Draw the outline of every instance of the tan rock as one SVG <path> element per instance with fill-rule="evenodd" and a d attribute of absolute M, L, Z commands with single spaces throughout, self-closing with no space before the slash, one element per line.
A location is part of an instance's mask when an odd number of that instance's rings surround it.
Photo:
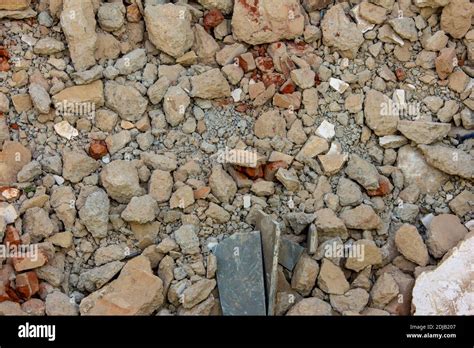
<path fill-rule="evenodd" d="M 150 40 L 158 49 L 176 58 L 180 57 L 192 47 L 194 40 L 194 36 L 191 27 L 191 21 L 192 17 L 188 8 L 184 6 L 169 3 L 161 5 L 146 6 L 144 16 L 146 25 Z"/>
<path fill-rule="evenodd" d="M 319 272 L 319 267 L 317 262 L 307 255 L 303 254 L 300 258 L 294 269 L 291 283 L 291 287 L 296 290 L 304 296 L 309 294 L 315 285 L 316 280 Z"/>
<path fill-rule="evenodd" d="M 230 87 L 226 79 L 220 70 L 216 68 L 191 78 L 191 86 L 192 84 L 191 96 L 205 99 L 209 99 L 222 98 L 230 96 Z"/>
<path fill-rule="evenodd" d="M 341 295 L 349 290 L 350 286 L 341 268 L 337 266 L 327 259 L 323 259 L 317 282 L 319 288 L 325 292 L 331 294 L 337 294 Z"/>
<path fill-rule="evenodd" d="M 474 271 L 472 267 L 474 261 L 473 257 L 474 243 L 474 235 L 471 233 L 453 249 L 451 253 L 441 262 L 435 270 L 424 272 L 417 277 L 413 292 L 413 298 L 412 303 L 415 315 L 474 315 L 473 297 L 474 291 Z"/>
<path fill-rule="evenodd" d="M 262 0 L 255 2 L 254 1 L 235 1 L 232 22 L 233 33 L 237 40 L 245 42 L 252 45 L 275 42 L 284 39 L 292 39 L 302 34 L 304 29 L 304 18 L 298 1 L 294 0 L 282 1 Z"/>
<path fill-rule="evenodd" d="M 206 299 L 210 295 L 211 291 L 215 288 L 217 282 L 213 279 L 201 279 L 189 287 L 183 292 L 182 297 L 182 301 L 183 307 L 187 309 L 191 308 L 195 306 Z"/>
<path fill-rule="evenodd" d="M 471 155 L 459 149 L 438 145 L 419 145 L 418 147 L 422 152 L 428 164 L 450 175 L 457 175 L 463 178 L 470 179 L 474 179 L 474 160 Z"/>
<path fill-rule="evenodd" d="M 449 76 L 448 81 L 448 87 L 452 90 L 458 93 L 463 93 L 468 85 L 470 81 L 470 79 L 468 75 L 461 70 L 457 70 Z"/>
<path fill-rule="evenodd" d="M 336 237 L 340 237 L 344 240 L 348 238 L 348 235 L 346 227 L 343 221 L 339 218 L 336 215 L 331 209 L 327 208 L 316 211 L 316 219 L 315 223 L 317 228 L 318 233 L 318 237 L 323 241 L 330 238 Z"/>
<path fill-rule="evenodd" d="M 264 138 L 268 137 L 272 138 L 276 136 L 286 137 L 286 122 L 284 118 L 280 116 L 279 110 L 270 110 L 263 113 L 256 121 L 254 127 L 254 131 L 255 135 L 259 138 Z"/>
<path fill-rule="evenodd" d="M 449 132 L 452 126 L 448 123 L 430 122 L 420 121 L 416 121 L 400 120 L 398 123 L 397 128 L 405 137 L 419 144 L 430 144 L 434 142 L 442 140 Z"/>
<path fill-rule="evenodd" d="M 331 315 L 331 306 L 326 302 L 318 298 L 314 297 L 305 298 L 296 304 L 288 311 L 286 315 L 291 316 L 300 316 L 309 315 L 313 316 L 315 315 L 319 316 L 326 315 Z"/>
<path fill-rule="evenodd" d="M 359 12 L 362 18 L 363 18 L 370 23 L 379 24 L 383 23 L 384 22 L 386 18 L 387 10 L 384 8 L 373 4 L 368 2 L 369 1 L 365 1 L 360 4 Z"/>
<path fill-rule="evenodd" d="M 454 38 L 459 39 L 465 36 L 465 35 L 471 27 L 471 20 L 473 12 L 473 5 L 470 1 L 466 0 L 451 0 L 448 5 L 444 7 L 441 15 L 441 19 L 440 23 L 441 29 L 448 33 Z"/>
<path fill-rule="evenodd" d="M 31 161 L 31 153 L 29 149 L 25 147 L 19 142 L 6 140 L 3 145 L 3 149 L 0 153 L 0 184 L 7 185 L 17 182 L 17 175 L 23 167 Z"/>
<path fill-rule="evenodd" d="M 377 280 L 371 290 L 371 296 L 374 306 L 383 308 L 387 304 L 399 293 L 399 289 L 398 285 L 394 279 L 393 276 L 388 273 L 383 273 Z"/>
<path fill-rule="evenodd" d="M 5 0 L 0 3 L 0 10 L 16 11 L 21 10 L 25 10 L 30 6 L 31 2 L 31 0 Z"/>
<path fill-rule="evenodd" d="M 471 211 L 474 204 L 474 193 L 472 192 L 467 189 L 463 191 L 452 200 L 448 203 L 450 208 L 457 216 L 462 217 L 464 216 Z"/>
<path fill-rule="evenodd" d="M 355 208 L 351 209 L 345 210 L 339 215 L 343 221 L 348 228 L 365 230 L 368 229 L 377 229 L 381 224 L 381 220 L 370 205 L 361 204 Z"/>
<path fill-rule="evenodd" d="M 365 120 L 368 127 L 372 129 L 378 136 L 388 135 L 396 133 L 399 116 L 390 114 L 387 110 L 389 110 L 390 100 L 387 96 L 376 90 L 371 90 L 366 94 L 364 106 Z"/>
<path fill-rule="evenodd" d="M 351 250 L 352 255 L 350 255 L 347 259 L 345 266 L 347 268 L 358 272 L 370 265 L 379 265 L 382 261 L 382 255 L 381 251 L 372 240 L 362 239 L 353 243 Z"/>
<path fill-rule="evenodd" d="M 456 56 L 456 52 L 454 47 L 446 47 L 448 48 L 443 48 L 440 52 L 439 56 L 435 60 L 436 71 L 438 75 L 441 79 L 445 79 L 447 77 L 451 74 L 455 67 L 457 62 Z"/>
<path fill-rule="evenodd" d="M 61 14 L 61 25 L 67 41 L 70 54 L 76 70 L 81 71 L 86 69 L 96 64 L 95 56 L 95 52 L 97 41 L 96 24 L 93 1 L 91 0 L 78 1 L 74 0 L 63 0 L 63 10 Z"/>

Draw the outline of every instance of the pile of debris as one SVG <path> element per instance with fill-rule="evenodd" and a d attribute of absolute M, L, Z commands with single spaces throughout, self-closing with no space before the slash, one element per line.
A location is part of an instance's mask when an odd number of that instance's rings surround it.
<path fill-rule="evenodd" d="M 0 11 L 0 315 L 364 315 L 473 314 L 473 203 L 474 53 L 473 4 L 466 0 L 281 0 L 1 0 Z"/>

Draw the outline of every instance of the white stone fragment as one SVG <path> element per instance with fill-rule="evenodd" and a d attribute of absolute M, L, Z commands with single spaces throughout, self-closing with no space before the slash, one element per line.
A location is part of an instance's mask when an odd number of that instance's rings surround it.
<path fill-rule="evenodd" d="M 354 19 L 356 20 L 358 29 L 363 33 L 364 33 L 371 30 L 375 27 L 375 24 L 372 24 L 367 21 L 360 16 L 360 5 L 359 5 L 352 7 L 351 13 Z"/>
<path fill-rule="evenodd" d="M 434 216 L 432 213 L 426 215 L 421 218 L 421 221 L 424 226 L 424 227 L 428 229 L 430 225 L 432 220 L 433 220 Z"/>
<path fill-rule="evenodd" d="M 4 217 L 2 218 L 4 219 L 6 224 L 13 224 L 18 217 L 18 214 L 14 206 L 10 204 L 4 202 L 0 202 L 0 217 Z"/>
<path fill-rule="evenodd" d="M 231 93 L 232 99 L 233 97 L 234 102 L 236 102 L 240 101 L 241 96 L 242 92 L 242 89 L 240 88 L 238 88 L 234 90 Z"/>

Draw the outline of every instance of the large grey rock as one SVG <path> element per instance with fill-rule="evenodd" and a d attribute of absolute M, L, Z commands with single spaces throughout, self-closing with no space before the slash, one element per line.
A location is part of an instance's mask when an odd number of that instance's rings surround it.
<path fill-rule="evenodd" d="M 138 90 L 131 86 L 119 84 L 113 81 L 108 81 L 105 87 L 105 92 L 106 106 L 119 114 L 122 119 L 134 122 L 139 120 L 146 110 L 148 103 L 147 99 L 142 96 Z"/>
<path fill-rule="evenodd" d="M 117 160 L 110 163 L 103 168 L 100 176 L 103 186 L 106 190 L 109 196 L 120 203 L 128 203 L 132 197 L 142 195 L 143 191 L 139 184 L 138 172 L 134 165 L 130 162 L 122 160 Z"/>
<path fill-rule="evenodd" d="M 260 232 L 252 232 L 248 233 L 236 233 L 219 243 L 216 249 L 215 253 L 217 260 L 217 279 L 221 305 L 223 315 L 266 315 L 266 305 L 262 256 L 262 248 Z"/>

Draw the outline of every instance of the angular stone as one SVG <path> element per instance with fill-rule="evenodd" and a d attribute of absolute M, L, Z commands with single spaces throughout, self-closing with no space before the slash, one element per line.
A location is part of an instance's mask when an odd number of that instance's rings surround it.
<path fill-rule="evenodd" d="M 92 292 L 97 290 L 101 288 L 111 280 L 123 267 L 124 263 L 119 261 L 112 261 L 101 266 L 90 269 L 83 272 L 79 275 L 79 280 L 77 285 L 78 289 L 82 291 L 87 290 L 88 292 Z"/>
<path fill-rule="evenodd" d="M 158 203 L 162 203 L 169 200 L 171 196 L 173 187 L 173 179 L 170 172 L 157 169 L 153 171 L 149 181 L 149 192 L 150 196 L 154 198 Z"/>
<path fill-rule="evenodd" d="M 416 227 L 408 224 L 404 224 L 396 231 L 395 236 L 395 243 L 399 252 L 407 259 L 423 267 L 427 265 L 429 260 L 428 250 L 423 240 Z"/>
<path fill-rule="evenodd" d="M 292 229 L 294 233 L 294 234 L 298 235 L 302 233 L 308 226 L 311 223 L 315 220 L 316 216 L 313 214 L 308 214 L 301 212 L 291 212 L 287 214 L 286 213 L 285 217 Z"/>
<path fill-rule="evenodd" d="M 377 170 L 374 165 L 355 154 L 352 154 L 345 170 L 346 174 L 361 185 L 367 190 L 374 190 L 378 189 L 379 185 L 379 175 Z"/>
<path fill-rule="evenodd" d="M 452 126 L 448 123 L 447 123 L 416 121 L 400 120 L 398 123 L 397 128 L 405 137 L 419 144 L 430 144 L 434 142 L 442 140 L 449 132 Z"/>
<path fill-rule="evenodd" d="M 397 34 L 404 39 L 410 40 L 411 42 L 417 41 L 417 30 L 413 18 L 407 17 L 403 17 L 399 18 L 395 18 L 388 21 L 389 23 Z"/>
<path fill-rule="evenodd" d="M 182 252 L 185 254 L 196 254 L 200 252 L 199 246 L 200 244 L 199 239 L 197 235 L 198 228 L 194 225 L 187 224 L 189 225 L 184 225 L 174 232 L 174 236 L 177 243 L 180 247 Z"/>
<path fill-rule="evenodd" d="M 290 271 L 292 271 L 297 263 L 300 257 L 304 250 L 304 248 L 298 244 L 288 239 L 283 237 L 280 241 L 279 259 L 278 260 L 279 264 L 280 264 Z"/>
<path fill-rule="evenodd" d="M 441 214 L 434 217 L 428 227 L 426 243 L 431 254 L 436 258 L 440 258 L 460 241 L 468 232 L 465 226 L 461 223 L 459 218 L 455 215 L 449 214 Z"/>
<path fill-rule="evenodd" d="M 125 221 L 130 222 L 134 222 L 142 224 L 149 222 L 154 220 L 158 211 L 158 205 L 156 201 L 149 195 L 145 195 L 138 197 L 132 197 L 126 208 L 122 211 L 121 216 Z"/>
<path fill-rule="evenodd" d="M 83 178 L 89 175 L 99 168 L 100 164 L 95 160 L 85 154 L 85 153 L 67 150 L 63 151 L 63 175 L 64 179 L 71 181 L 72 183 L 76 183 L 80 182 Z"/>
<path fill-rule="evenodd" d="M 52 38 L 47 37 L 49 38 L 43 38 L 39 40 L 38 41 L 35 45 L 34 48 L 34 52 L 35 54 L 44 55 L 49 55 L 53 54 L 58 53 L 64 50 L 65 48 L 64 44 L 60 41 Z"/>
<path fill-rule="evenodd" d="M 361 17 L 368 21 L 368 22 L 376 24 L 381 24 L 385 21 L 386 17 L 387 11 L 385 8 L 378 6 L 368 2 L 369 1 L 365 1 L 360 4 L 360 8 L 359 10 Z"/>
<path fill-rule="evenodd" d="M 399 149 L 397 159 L 397 166 L 402 172 L 404 176 L 404 180 L 407 186 L 412 184 L 417 186 L 422 193 L 436 193 L 438 190 L 449 177 L 443 173 L 427 164 L 422 154 L 417 149 L 410 146 L 409 144 Z"/>
<path fill-rule="evenodd" d="M 435 270 L 424 272 L 417 277 L 413 292 L 412 305 L 414 309 L 414 315 L 474 315 L 473 298 L 474 289 L 473 287 L 474 271 L 472 267 L 474 263 L 473 255 L 474 245 L 474 235 L 471 233 L 462 241 L 452 251 L 438 266 Z"/>
<path fill-rule="evenodd" d="M 327 140 L 323 138 L 316 136 L 311 136 L 306 142 L 305 144 L 298 153 L 295 158 L 297 161 L 304 162 L 309 160 L 322 153 L 327 151 L 329 147 Z"/>
<path fill-rule="evenodd" d="M 54 232 L 54 226 L 52 222 L 49 217 L 48 213 L 44 209 L 37 207 L 33 207 L 26 211 L 23 218 L 24 222 L 23 228 L 26 233 L 30 234 L 32 240 L 36 242 L 48 237 Z"/>
<path fill-rule="evenodd" d="M 136 49 L 120 58 L 116 63 L 114 67 L 119 70 L 120 75 L 129 75 L 135 72 L 144 68 L 147 62 L 146 52 L 145 49 Z"/>
<path fill-rule="evenodd" d="M 382 261 L 382 255 L 381 251 L 372 240 L 360 239 L 352 244 L 351 251 L 351 255 L 347 259 L 345 266 L 347 268 L 358 272 L 368 266 L 373 265 L 379 265 Z"/>
<path fill-rule="evenodd" d="M 450 208 L 457 216 L 462 217 L 464 216 L 472 210 L 472 207 L 474 203 L 474 194 L 473 192 L 466 189 L 449 202 L 449 206 Z"/>
<path fill-rule="evenodd" d="M 355 208 L 346 210 L 342 212 L 340 216 L 343 221 L 348 228 L 366 230 L 375 229 L 379 228 L 381 224 L 381 220 L 375 212 L 372 207 L 364 204 L 361 204 Z"/>
<path fill-rule="evenodd" d="M 387 96 L 378 91 L 372 89 L 366 94 L 364 110 L 366 125 L 370 128 L 379 136 L 390 135 L 396 133 L 397 129 L 397 124 L 399 120 L 399 115 L 391 115 L 388 110 L 390 109 L 391 101 Z"/>
<path fill-rule="evenodd" d="M 355 23 L 351 22 L 345 14 L 342 4 L 338 4 L 331 7 L 325 14 L 321 22 L 321 26 L 323 38 L 323 43 L 327 46 L 331 47 L 332 46 L 339 50 L 343 56 L 351 59 L 355 58 L 358 51 L 364 40 L 362 33 L 357 27 Z"/>
<path fill-rule="evenodd" d="M 350 286 L 341 268 L 336 265 L 327 259 L 323 259 L 317 282 L 319 288 L 325 292 L 329 294 L 343 295 L 347 291 L 349 290 Z"/>
<path fill-rule="evenodd" d="M 203 73 L 196 76 L 191 77 L 191 83 L 192 87 L 191 94 L 194 97 L 205 99 L 211 99 L 222 98 L 226 97 L 231 96 L 230 87 L 226 79 L 220 70 L 216 68 Z"/>
<path fill-rule="evenodd" d="M 330 295 L 330 303 L 334 309 L 341 313 L 347 312 L 351 312 L 360 313 L 364 308 L 367 304 L 369 300 L 369 293 L 363 289 L 359 288 L 355 288 L 348 291 L 342 295 Z"/>
<path fill-rule="evenodd" d="M 474 160 L 471 155 L 459 149 L 438 145 L 419 145 L 418 147 L 422 152 L 428 164 L 448 174 L 459 176 L 463 178 L 472 180 L 474 177 Z"/>
<path fill-rule="evenodd" d="M 294 0 L 290 0 L 283 2 L 275 2 L 270 0 L 250 1 L 235 1 L 232 22 L 233 33 L 238 40 L 253 45 L 275 42 L 284 39 L 292 39 L 302 34 L 304 29 L 304 18 L 298 1 Z"/>
<path fill-rule="evenodd" d="M 260 232 L 262 245 L 266 292 L 267 296 L 267 315 L 274 315 L 276 299 L 276 290 L 278 278 L 277 277 L 280 247 L 280 239 L 281 231 L 278 223 L 272 219 L 270 215 L 265 214 L 263 211 L 259 210 L 256 217 L 256 230 Z"/>
<path fill-rule="evenodd" d="M 142 96 L 138 90 L 133 87 L 126 85 L 121 85 L 113 81 L 106 82 L 105 91 L 106 106 L 118 113 L 121 118 L 128 121 L 135 122 L 140 119 L 146 110 L 148 103 L 147 99 Z"/>
<path fill-rule="evenodd" d="M 316 211 L 316 219 L 315 223 L 318 231 L 319 238 L 323 241 L 335 237 L 339 237 L 344 240 L 348 238 L 348 235 L 346 227 L 343 221 L 339 218 L 336 215 L 331 209 L 327 208 Z"/>
<path fill-rule="evenodd" d="M 194 36 L 191 27 L 192 16 L 188 8 L 184 6 L 168 3 L 170 4 L 146 6 L 144 16 L 147 29 L 151 42 L 160 50 L 176 58 L 180 57 L 192 47 L 194 40 Z"/>
<path fill-rule="evenodd" d="M 63 0 L 63 9 L 61 15 L 61 26 L 66 37 L 71 58 L 77 71 L 82 71 L 96 64 L 95 55 L 94 55 L 97 43 L 96 24 L 94 9 L 94 5 L 92 0 L 79 1 L 71 0 Z"/>
<path fill-rule="evenodd" d="M 101 172 L 100 177 L 103 186 L 106 190 L 108 195 L 119 203 L 128 203 L 132 197 L 142 195 L 143 191 L 139 184 L 139 179 L 137 169 L 130 162 L 122 160 L 116 160 L 106 165 Z"/>
<path fill-rule="evenodd" d="M 459 39 L 465 36 L 471 27 L 471 21 L 473 13 L 473 5 L 470 1 L 466 0 L 451 0 L 443 9 L 440 23 L 441 29 L 448 33 L 454 38 Z"/>
<path fill-rule="evenodd" d="M 304 296 L 308 295 L 311 291 L 315 285 L 317 277 L 319 272 L 319 268 L 318 263 L 307 255 L 303 254 L 300 258 L 297 264 L 294 269 L 291 283 L 291 287 L 297 291 Z"/>
<path fill-rule="evenodd" d="M 256 121 L 254 127 L 254 131 L 255 135 L 259 138 L 264 138 L 268 137 L 272 138 L 276 136 L 286 136 L 286 123 L 284 118 L 280 114 L 278 110 L 270 110 L 261 114 Z"/>
<path fill-rule="evenodd" d="M 52 97 L 53 102 L 57 111 L 64 113 L 67 109 L 68 105 L 73 104 L 82 104 L 85 106 L 86 103 L 92 103 L 95 109 L 104 105 L 104 98 L 103 83 L 101 80 L 97 80 L 97 81 L 84 85 L 70 87 L 64 89 L 60 92 L 56 94 Z"/>
<path fill-rule="evenodd" d="M 213 279 L 201 279 L 189 287 L 183 292 L 182 297 L 183 301 L 182 303 L 184 308 L 189 309 L 195 306 L 207 298 L 216 285 L 216 281 Z"/>
<path fill-rule="evenodd" d="M 31 83 L 28 90 L 32 102 L 34 107 L 41 113 L 45 114 L 49 113 L 50 109 L 51 100 L 49 94 L 43 86 L 37 83 Z"/>
<path fill-rule="evenodd" d="M 190 98 L 186 92 L 182 88 L 178 86 L 169 87 L 164 97 L 163 106 L 163 110 L 165 113 L 167 122 L 172 126 L 176 126 L 181 123 L 184 119 L 186 110 L 191 102 Z"/>
<path fill-rule="evenodd" d="M 219 296 L 223 315 L 266 315 L 266 305 L 264 281 L 263 262 L 261 239 L 259 232 L 241 233 L 238 232 L 218 244 L 215 253 L 217 260 L 217 279 L 219 291 Z M 241 280 L 245 278 L 245 282 Z"/>
<path fill-rule="evenodd" d="M 211 189 L 212 194 L 223 203 L 231 203 L 237 191 L 237 187 L 234 181 L 231 176 L 224 171 L 221 166 L 216 166 L 212 168 L 212 172 L 209 178 L 209 185 Z"/>
<path fill-rule="evenodd" d="M 392 275 L 388 273 L 383 273 L 377 280 L 372 288 L 371 292 L 371 296 L 374 306 L 383 308 L 386 305 L 399 293 L 399 289 L 398 285 Z"/>
<path fill-rule="evenodd" d="M 285 188 L 289 191 L 295 192 L 299 190 L 300 187 L 300 183 L 297 176 L 291 171 L 287 170 L 284 168 L 279 168 L 275 176 L 278 181 L 282 183 Z"/>
<path fill-rule="evenodd" d="M 122 270 L 118 278 L 99 290 L 91 294 L 83 299 L 80 304 L 80 309 L 81 315 L 150 315 L 161 306 L 164 301 L 163 290 L 163 283 L 161 279 L 154 275 L 150 265 L 150 261 L 144 256 L 138 256 L 128 262 Z"/>
<path fill-rule="evenodd" d="M 313 316 L 325 316 L 332 315 L 331 306 L 326 302 L 318 298 L 314 297 L 309 297 L 311 298 L 306 298 L 302 300 L 295 305 L 288 311 L 286 315 L 291 316 L 306 316 L 304 315 Z"/>
<path fill-rule="evenodd" d="M 341 178 L 338 183 L 337 190 L 337 194 L 339 198 L 339 204 L 342 206 L 355 206 L 359 205 L 362 201 L 363 197 L 362 196 L 362 192 L 357 184 L 350 180 L 345 178 Z"/>
<path fill-rule="evenodd" d="M 4 0 L 0 5 L 0 10 L 16 11 L 21 10 L 25 10 L 30 6 L 31 2 L 31 0 Z"/>

